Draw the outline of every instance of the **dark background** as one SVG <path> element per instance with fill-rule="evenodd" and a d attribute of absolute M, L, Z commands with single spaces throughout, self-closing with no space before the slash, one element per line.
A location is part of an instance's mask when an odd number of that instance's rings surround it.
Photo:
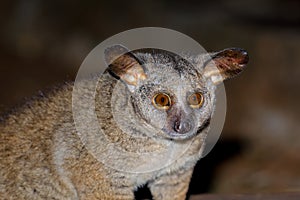
<path fill-rule="evenodd" d="M 193 0 L 189 1 L 170 0 L 158 1 L 143 0 L 125 1 L 84 1 L 80 2 L 70 1 L 13 0 L 0 2 L 0 114 L 5 112 L 39 91 L 61 82 L 74 79 L 81 63 L 90 50 L 107 38 L 122 31 L 138 27 L 151 26 L 170 28 L 191 36 L 207 50 L 219 50 L 229 47 L 241 47 L 248 50 L 250 57 L 249 65 L 242 75 L 225 83 L 228 103 L 226 123 L 220 140 L 213 151 L 198 163 L 190 188 L 190 193 L 267 193 L 300 191 L 300 128 L 299 124 L 300 102 L 300 0 L 286 0 L 222 1 L 218 0 L 205 2 Z"/>

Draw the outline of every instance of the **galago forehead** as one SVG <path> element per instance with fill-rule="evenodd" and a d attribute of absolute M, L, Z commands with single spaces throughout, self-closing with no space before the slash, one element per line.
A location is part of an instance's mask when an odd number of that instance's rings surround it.
<path fill-rule="evenodd" d="M 174 91 L 178 89 L 178 88 L 187 90 L 204 89 L 205 87 L 205 83 L 203 80 L 203 78 L 200 73 L 193 69 L 189 69 L 189 70 L 183 72 L 179 72 L 174 66 L 152 66 L 150 70 L 149 70 L 147 74 L 147 78 L 144 83 L 149 84 L 156 85 L 157 87 L 161 86 L 167 89 L 173 90 Z M 148 65 L 149 66 L 153 64 Z"/>

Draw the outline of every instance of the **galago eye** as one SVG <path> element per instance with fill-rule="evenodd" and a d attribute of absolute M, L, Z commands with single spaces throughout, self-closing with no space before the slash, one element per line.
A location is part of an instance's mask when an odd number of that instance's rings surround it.
<path fill-rule="evenodd" d="M 157 108 L 159 109 L 168 110 L 170 108 L 171 104 L 171 100 L 170 96 L 164 93 L 159 93 L 155 95 L 154 96 L 152 100 L 153 105 Z"/>
<path fill-rule="evenodd" d="M 197 93 L 194 93 L 188 97 L 188 100 L 187 98 L 189 105 L 193 108 L 199 108 L 203 105 L 204 99 L 203 94 L 199 92 L 195 92 Z"/>

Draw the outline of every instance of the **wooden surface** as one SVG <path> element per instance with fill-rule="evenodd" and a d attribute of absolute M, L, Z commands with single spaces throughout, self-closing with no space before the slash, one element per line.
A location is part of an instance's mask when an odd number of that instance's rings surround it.
<path fill-rule="evenodd" d="M 247 195 L 202 195 L 192 196 L 188 199 L 191 200 L 300 200 L 300 193 L 289 193 L 287 194 L 265 194 Z"/>

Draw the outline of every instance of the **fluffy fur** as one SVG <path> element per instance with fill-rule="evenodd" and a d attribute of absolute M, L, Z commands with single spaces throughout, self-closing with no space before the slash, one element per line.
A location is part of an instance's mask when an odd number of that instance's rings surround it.
<path fill-rule="evenodd" d="M 186 194 L 194 166 L 201 155 L 209 125 L 209 120 L 213 112 L 215 99 L 214 95 L 215 85 L 212 78 L 204 76 L 207 59 L 206 55 L 189 62 L 185 59 L 164 51 L 151 52 L 135 52 L 128 54 L 130 58 L 136 60 L 134 72 L 146 74 L 147 78 L 141 75 L 134 86 L 127 82 L 131 77 L 122 79 L 129 69 L 122 69 L 123 74 L 118 73 L 119 67 L 113 69 L 114 77 L 107 72 L 97 78 L 97 85 L 95 99 L 95 112 L 100 126 L 109 144 L 114 144 L 127 152 L 139 152 L 141 156 L 146 152 L 153 152 L 161 150 L 166 145 L 184 145 L 188 142 L 192 142 L 190 146 L 179 159 L 175 160 L 172 164 L 154 171 L 142 173 L 133 173 L 112 168 L 106 163 L 113 162 L 115 166 L 127 166 L 134 170 L 143 165 L 143 158 L 129 156 L 101 163 L 97 157 L 101 155 L 104 146 L 93 145 L 88 148 L 80 138 L 75 127 L 72 110 L 72 100 L 73 84 L 69 83 L 62 86 L 42 97 L 34 99 L 5 118 L 0 124 L 0 199 L 128 199 L 134 199 L 134 191 L 141 185 L 148 184 L 154 199 L 185 199 Z M 174 95 L 178 99 L 168 113 L 157 110 L 151 103 L 151 98 L 156 91 L 164 91 Z M 185 101 L 186 95 L 195 90 L 199 90 L 204 94 L 205 102 L 201 109 L 191 109 Z M 192 128 L 184 134 L 173 134 L 172 123 L 179 118 L 181 121 L 188 120 L 192 124 Z M 80 83 L 83 94 L 90 94 L 89 80 L 84 80 Z M 87 142 L 97 140 L 97 134 L 93 138 L 87 138 Z M 84 103 L 84 96 L 81 109 L 90 109 Z M 88 116 L 78 116 L 84 121 Z M 223 79 L 231 77 L 229 72 Z M 144 162 L 151 163 L 148 157 Z M 85 123 L 87 127 L 92 125 Z M 162 166 L 165 160 L 161 160 Z M 167 125 L 161 123 L 166 121 Z M 120 78 L 119 82 L 116 78 Z"/>

